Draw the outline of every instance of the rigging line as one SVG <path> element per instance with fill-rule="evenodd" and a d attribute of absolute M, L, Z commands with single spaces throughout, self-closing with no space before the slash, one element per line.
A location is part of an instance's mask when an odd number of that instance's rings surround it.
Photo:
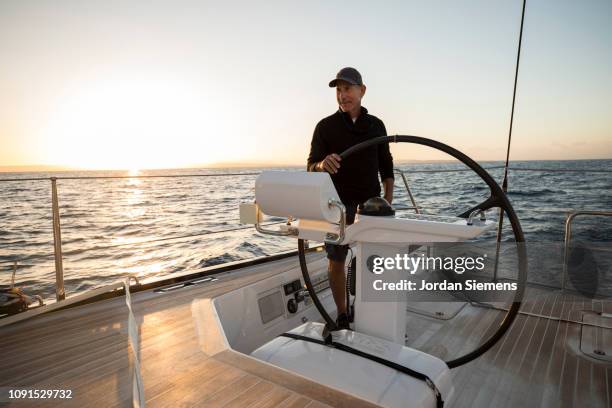
<path fill-rule="evenodd" d="M 514 82 L 512 103 L 507 146 L 506 158 L 504 172 L 504 177 L 502 183 L 502 191 L 506 194 L 508 186 L 508 175 L 509 161 L 513 124 L 516 97 L 516 93 L 518 78 L 522 40 L 524 20 L 526 4 L 526 0 L 523 0 L 521 20 L 516 64 Z M 496 280 L 499 260 L 499 255 L 501 243 L 503 225 L 504 211 L 501 207 L 499 210 L 499 216 L 496 241 L 496 253 L 494 269 L 494 280 Z"/>
<path fill-rule="evenodd" d="M 583 169 L 559 168 L 545 168 L 509 167 L 508 166 L 507 171 L 539 172 L 552 173 L 612 173 L 612 169 L 591 169 L 587 168 Z M 412 174 L 427 173 L 441 173 L 464 172 L 470 171 L 470 169 L 432 169 L 428 170 L 394 169 L 398 173 L 401 171 Z M 490 167 L 482 167 L 486 170 L 492 170 L 505 169 L 505 166 L 494 166 Z"/>
<path fill-rule="evenodd" d="M 516 94 L 521 51 L 524 20 L 526 4 L 526 0 L 523 0 L 522 14 L 521 19 L 519 38 L 518 48 L 514 82 L 512 103 L 507 148 L 505 165 L 504 178 L 502 184 L 502 188 L 505 193 L 507 190 L 507 178 L 508 172 L 510 151 L 512 134 L 513 126 L 513 122 L 515 107 Z"/>
<path fill-rule="evenodd" d="M 560 168 L 556 169 L 548 168 L 509 168 L 510 171 L 528 171 L 541 172 L 562 173 L 566 172 L 575 173 L 612 173 L 612 170 L 608 169 L 578 169 Z"/>
<path fill-rule="evenodd" d="M 401 173 L 402 171 L 408 173 L 412 174 L 423 173 L 441 173 L 464 172 L 473 171 L 469 168 L 461 169 L 437 169 L 415 170 L 410 169 L 404 170 L 397 168 L 393 172 Z M 495 166 L 491 167 L 487 167 L 483 169 L 487 170 L 501 169 L 505 166 Z"/>
<path fill-rule="evenodd" d="M 230 173 L 208 174 L 192 174 L 170 175 L 147 175 L 125 176 L 84 176 L 62 177 L 54 177 L 58 180 L 71 180 L 94 179 L 127 179 L 138 178 L 142 179 L 147 178 L 173 178 L 196 177 L 212 177 L 235 176 L 255 176 L 261 173 L 251 172 L 249 173 Z M 581 169 L 559 168 L 524 168 L 515 167 L 506 169 L 510 171 L 523 171 L 546 172 L 581 172 L 604 173 L 612 173 L 611 169 Z M 407 169 L 403 171 L 408 172 L 412 174 L 421 173 L 439 173 L 462 172 L 470 171 L 470 169 L 438 169 L 416 170 Z M 36 178 L 10 178 L 0 179 L 0 182 L 33 181 L 49 181 L 50 177 L 38 177 Z M 506 166 L 494 166 L 483 168 L 487 170 L 505 169 Z M 402 170 L 397 168 L 393 170 L 397 172 Z"/>

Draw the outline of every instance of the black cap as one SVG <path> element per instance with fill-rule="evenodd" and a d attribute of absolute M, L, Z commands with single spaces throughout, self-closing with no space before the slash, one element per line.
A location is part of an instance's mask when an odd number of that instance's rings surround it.
<path fill-rule="evenodd" d="M 353 85 L 363 85 L 361 74 L 354 68 L 350 67 L 345 67 L 338 72 L 335 79 L 329 82 L 329 87 L 336 87 L 338 81 L 340 80 L 344 81 Z"/>

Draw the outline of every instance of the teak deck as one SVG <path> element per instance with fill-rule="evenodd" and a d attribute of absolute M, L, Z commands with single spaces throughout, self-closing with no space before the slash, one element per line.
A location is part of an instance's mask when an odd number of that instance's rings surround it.
<path fill-rule="evenodd" d="M 232 350 L 226 350 L 210 355 L 204 352 L 192 306 L 197 301 L 213 298 L 237 288 L 299 266 L 297 256 L 244 268 L 222 275 L 219 280 L 166 293 L 140 292 L 132 295 L 132 303 L 139 326 L 141 371 L 144 384 L 146 405 L 153 407 L 182 407 L 195 406 L 218 407 L 373 407 L 368 402 L 255 360 Z M 581 311 L 612 312 L 610 302 L 579 301 L 557 291 L 542 291 L 542 295 L 521 308 L 532 315 L 520 315 L 504 338 L 482 357 L 453 371 L 455 397 L 446 404 L 453 407 L 610 406 L 612 387 L 612 364 L 603 356 L 591 353 L 594 349 L 612 352 L 612 340 L 605 316 Z M 124 298 L 115 298 L 35 317 L 0 329 L 0 388 L 71 389 L 72 400 L 14 400 L 9 406 L 56 406 L 107 407 L 131 405 L 133 368 L 127 333 L 127 309 Z M 495 329 L 503 315 L 502 311 L 467 305 L 452 319 L 445 321 L 409 313 L 408 326 L 408 345 L 447 360 L 470 350 Z M 325 261 L 319 253 L 307 255 L 311 270 L 325 268 Z"/>

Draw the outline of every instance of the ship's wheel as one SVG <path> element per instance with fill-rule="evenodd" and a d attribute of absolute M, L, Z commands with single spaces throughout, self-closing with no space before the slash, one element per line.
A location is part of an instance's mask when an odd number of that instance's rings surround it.
<path fill-rule="evenodd" d="M 518 267 L 517 288 L 511 305 L 496 331 L 475 349 L 457 358 L 445 362 L 449 368 L 454 368 L 473 360 L 487 351 L 505 334 L 518 314 L 524 291 L 527 273 L 527 258 L 524 246 L 525 238 L 519 220 L 512 206 L 503 190 L 487 171 L 465 154 L 445 144 L 434 140 L 416 136 L 402 135 L 375 137 L 374 138 L 354 146 L 341 153 L 340 157 L 344 160 L 357 152 L 369 147 L 385 143 L 409 143 L 427 146 L 444 152 L 455 158 L 473 170 L 488 186 L 490 190 L 490 194 L 488 198 L 476 206 L 462 213 L 459 217 L 467 218 L 476 211 L 485 211 L 492 208 L 501 208 L 509 218 L 517 247 Z M 299 259 L 304 281 L 314 304 L 330 329 L 336 328 L 335 322 L 327 312 L 319 300 L 310 280 L 308 269 L 306 263 L 304 241 L 299 238 L 298 243 Z"/>

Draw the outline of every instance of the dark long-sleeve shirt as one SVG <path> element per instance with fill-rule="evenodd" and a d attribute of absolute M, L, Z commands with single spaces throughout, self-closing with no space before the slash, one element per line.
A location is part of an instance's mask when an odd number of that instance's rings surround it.
<path fill-rule="evenodd" d="M 394 178 L 393 169 L 393 161 L 388 142 L 368 148 L 353 154 L 341 161 L 338 173 L 330 175 L 335 187 L 343 203 L 356 202 L 361 203 L 374 196 L 380 196 L 381 191 L 378 173 L 380 173 L 381 179 Z M 362 107 L 361 113 L 354 124 L 349 114 L 339 110 L 335 113 L 323 119 L 316 125 L 312 139 L 310 152 L 307 162 L 307 171 L 314 171 L 314 166 L 328 155 L 334 153 L 339 154 L 349 148 L 366 140 L 387 135 L 383 122 L 375 116 L 369 114 L 366 108 Z"/>

